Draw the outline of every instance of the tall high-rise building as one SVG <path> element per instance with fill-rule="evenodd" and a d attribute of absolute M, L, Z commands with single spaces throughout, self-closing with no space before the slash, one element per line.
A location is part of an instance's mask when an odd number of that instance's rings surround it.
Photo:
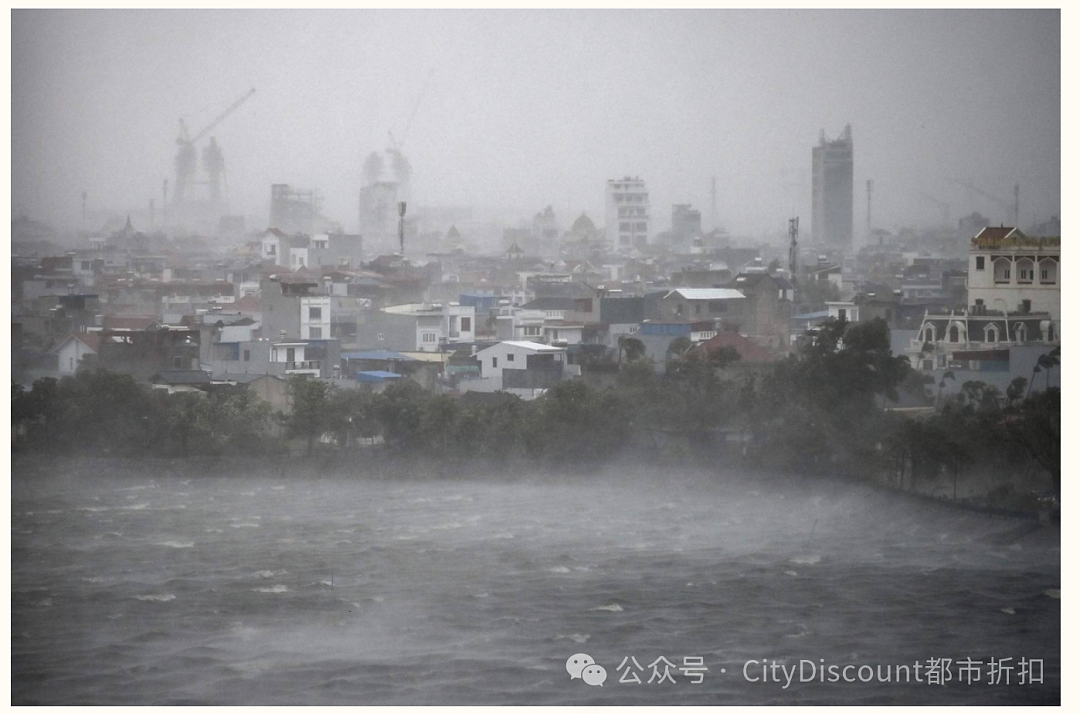
<path fill-rule="evenodd" d="M 638 246 L 648 244 L 651 226 L 651 216 L 648 190 L 643 180 L 627 176 L 622 179 L 608 180 L 606 188 L 605 232 L 608 245 L 615 250 L 629 250 Z"/>
<path fill-rule="evenodd" d="M 672 225 L 671 232 L 674 238 L 694 238 L 702 233 L 700 211 L 693 209 L 691 204 L 673 204 L 671 218 Z"/>
<path fill-rule="evenodd" d="M 853 239 L 853 145 L 850 123 L 837 140 L 829 141 L 822 130 L 819 143 L 812 151 L 812 219 L 811 232 L 813 243 L 844 250 L 851 248 Z"/>

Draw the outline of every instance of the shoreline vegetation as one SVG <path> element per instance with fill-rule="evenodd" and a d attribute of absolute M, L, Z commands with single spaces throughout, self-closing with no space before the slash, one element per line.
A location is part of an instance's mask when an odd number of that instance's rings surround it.
<path fill-rule="evenodd" d="M 185 463 L 184 472 L 200 464 L 212 472 L 256 469 L 263 473 L 355 474 L 367 478 L 459 478 L 467 474 L 513 481 L 528 473 L 561 473 L 573 478 L 621 467 L 787 474 L 808 478 L 833 476 L 985 512 L 1006 515 L 1057 512 L 1060 483 L 1060 389 L 1048 388 L 1032 393 L 1025 378 L 1017 378 L 1005 393 L 982 382 L 966 382 L 957 395 L 943 396 L 944 380 L 936 386 L 890 351 L 888 329 L 881 320 L 858 324 L 829 320 L 813 341 L 785 360 L 752 370 L 739 368 L 737 352 L 722 350 L 707 358 L 671 359 L 661 373 L 641 358 L 621 365 L 615 385 L 601 390 L 579 381 L 564 381 L 531 402 L 501 392 L 473 402 L 426 391 L 409 379 L 378 392 L 335 387 L 332 382 L 299 378 L 289 380 L 291 413 L 273 413 L 269 405 L 248 391 L 170 394 L 138 385 L 131 376 L 98 369 L 82 369 L 72 378 L 38 380 L 30 391 L 12 386 L 13 468 L 57 457 L 93 457 L 126 462 Z M 914 417 L 886 408 L 903 393 L 936 409 L 929 415 Z M 1058 366 L 1056 353 L 1039 362 L 1045 371 Z"/>

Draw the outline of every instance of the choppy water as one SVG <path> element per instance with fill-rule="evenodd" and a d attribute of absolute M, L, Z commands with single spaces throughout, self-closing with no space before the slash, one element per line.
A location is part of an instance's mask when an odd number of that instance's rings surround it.
<path fill-rule="evenodd" d="M 18 704 L 219 704 L 986 703 L 1059 702 L 1060 695 L 1060 553 L 1057 531 L 1027 532 L 1022 523 L 934 509 L 850 485 L 688 477 L 659 482 L 610 478 L 581 483 L 378 482 L 245 477 L 189 478 L 157 474 L 100 476 L 15 474 L 12 487 L 12 702 Z M 1042 658 L 1043 684 L 990 684 L 950 682 L 943 686 L 911 683 L 750 683 L 741 674 L 746 660 L 884 665 L 967 658 Z M 661 655 L 678 667 L 695 655 L 709 668 L 699 685 L 674 668 L 674 682 L 647 684 L 651 665 Z M 564 662 L 579 651 L 590 655 L 609 672 L 603 688 L 570 679 Z M 629 656 L 642 666 L 641 684 L 620 684 L 618 667 Z"/>

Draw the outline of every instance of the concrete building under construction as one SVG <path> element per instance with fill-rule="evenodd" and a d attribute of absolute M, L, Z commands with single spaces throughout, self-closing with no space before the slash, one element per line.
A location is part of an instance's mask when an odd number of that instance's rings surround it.
<path fill-rule="evenodd" d="M 829 141 L 822 130 L 818 145 L 812 149 L 812 215 L 811 234 L 814 243 L 842 250 L 851 249 L 853 240 L 853 143 L 850 123 L 837 140 Z"/>
<path fill-rule="evenodd" d="M 271 190 L 270 226 L 286 233 L 305 233 L 310 234 L 324 230 L 326 221 L 321 214 L 321 198 L 315 190 L 302 190 L 286 184 L 272 184 Z"/>

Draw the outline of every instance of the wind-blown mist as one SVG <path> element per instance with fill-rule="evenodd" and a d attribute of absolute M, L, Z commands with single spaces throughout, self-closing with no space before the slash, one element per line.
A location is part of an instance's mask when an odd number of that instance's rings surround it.
<path fill-rule="evenodd" d="M 573 480 L 553 474 L 506 484 L 465 481 L 362 481 L 279 473 L 257 476 L 192 477 L 157 465 L 155 472 L 93 476 L 103 464 L 67 462 L 66 475 L 31 466 L 12 491 L 12 701 L 21 704 L 239 704 L 964 703 L 1058 702 L 1060 692 L 1060 551 L 1054 536 L 1019 522 L 936 509 L 850 483 L 676 473 L 664 478 L 623 473 Z M 741 671 L 746 660 L 884 665 L 966 658 L 1043 658 L 1044 684 L 1003 686 L 808 682 L 791 686 L 746 682 Z M 677 665 L 698 656 L 709 669 L 698 686 L 677 675 L 677 685 L 620 684 L 617 669 L 625 656 L 645 667 L 662 655 Z M 569 679 L 565 659 L 584 651 L 609 671 L 603 689 Z"/>
<path fill-rule="evenodd" d="M 1060 215 L 1060 15 L 1058 11 L 630 12 L 15 12 L 12 16 L 12 198 L 15 211 L 64 226 L 78 226 L 83 190 L 90 208 L 143 209 L 171 175 L 179 117 L 197 129 L 251 86 L 258 94 L 214 131 L 225 156 L 230 208 L 256 226 L 267 221 L 270 183 L 287 183 L 322 190 L 327 215 L 353 231 L 364 156 L 387 149 L 392 130 L 413 166 L 413 200 L 422 205 L 470 205 L 535 210 L 552 203 L 568 222 L 582 210 L 602 216 L 604 180 L 630 174 L 647 179 L 659 216 L 673 203 L 693 203 L 709 216 L 711 176 L 718 177 L 718 221 L 739 232 L 782 231 L 788 215 L 810 215 L 810 153 L 821 128 L 833 136 L 853 124 L 857 225 L 865 212 L 864 180 L 874 179 L 874 220 L 884 228 L 938 221 L 944 200 L 956 217 L 977 209 L 994 221 L 1008 219 L 1008 211 L 952 181 L 965 181 L 1008 201 L 1014 183 L 1022 186 L 1021 225 Z"/>

